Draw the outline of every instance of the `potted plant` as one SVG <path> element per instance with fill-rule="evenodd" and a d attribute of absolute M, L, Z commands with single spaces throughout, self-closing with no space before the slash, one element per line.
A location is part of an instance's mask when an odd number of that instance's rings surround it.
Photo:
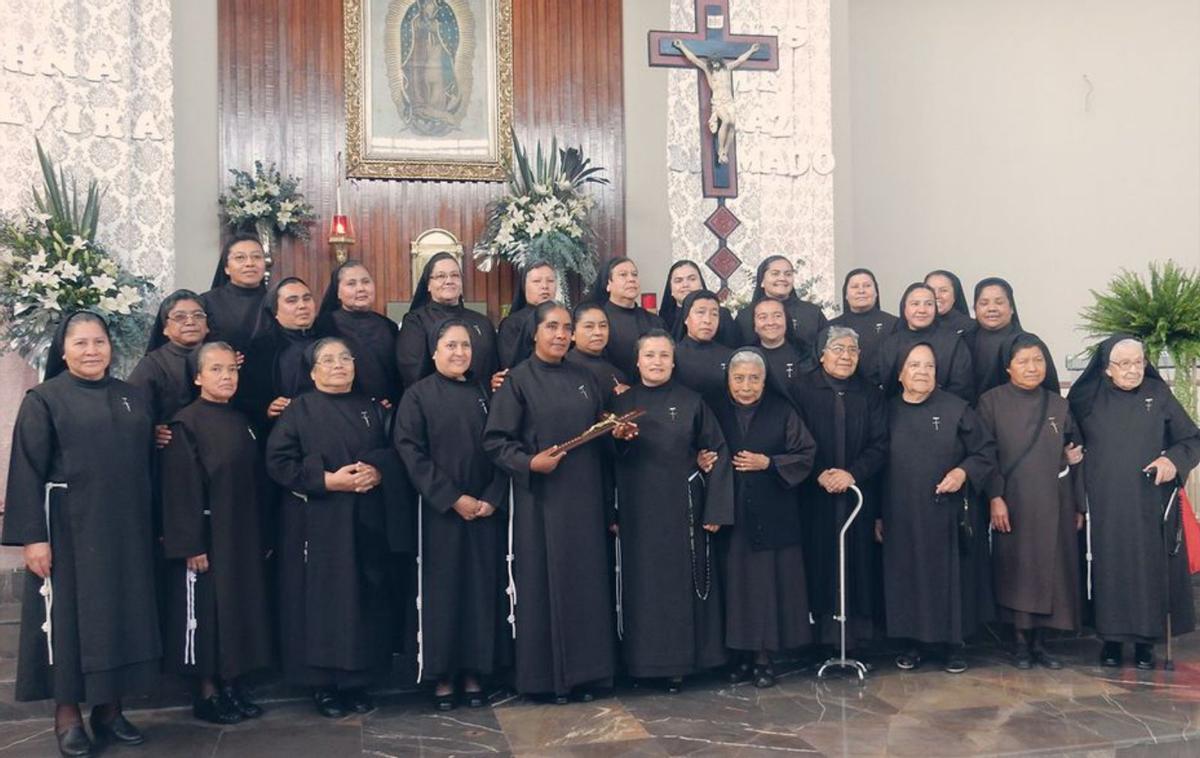
<path fill-rule="evenodd" d="M 278 235 L 287 235 L 302 239 L 308 239 L 309 229 L 316 219 L 312 206 L 299 191 L 300 180 L 294 176 L 283 177 L 273 164 L 264 165 L 261 161 L 255 161 L 254 174 L 238 169 L 230 169 L 235 181 L 221 197 L 219 201 L 226 224 L 236 231 L 253 231 L 259 238 L 270 269 L 274 244 Z"/>
<path fill-rule="evenodd" d="M 1103 339 L 1115 333 L 1129 333 L 1146 344 L 1147 359 L 1173 369 L 1172 391 L 1190 415 L 1196 416 L 1196 393 L 1195 372 L 1200 353 L 1200 275 L 1194 270 L 1187 270 L 1170 260 L 1162 264 L 1151 262 L 1149 282 L 1139 275 L 1124 269 L 1111 280 L 1105 292 L 1091 291 L 1096 301 L 1082 311 L 1083 329 L 1089 335 Z M 1169 357 L 1169 362 L 1162 362 L 1163 355 Z"/>

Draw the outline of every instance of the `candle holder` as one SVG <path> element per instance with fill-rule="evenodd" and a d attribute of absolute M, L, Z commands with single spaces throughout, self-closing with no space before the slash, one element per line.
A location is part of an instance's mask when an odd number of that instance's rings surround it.
<path fill-rule="evenodd" d="M 339 150 L 336 157 L 335 211 L 330 226 L 329 242 L 333 247 L 336 261 L 340 265 L 345 263 L 348 258 L 348 249 L 355 241 L 352 223 L 348 215 L 344 213 L 342 204 L 341 187 L 344 175 L 342 154 Z"/>

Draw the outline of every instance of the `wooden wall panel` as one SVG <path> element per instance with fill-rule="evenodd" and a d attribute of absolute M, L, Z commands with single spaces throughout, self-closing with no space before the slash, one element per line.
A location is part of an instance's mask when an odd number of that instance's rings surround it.
<path fill-rule="evenodd" d="M 224 180 L 231 168 L 251 169 L 254 160 L 274 161 L 283 173 L 297 176 L 320 218 L 309 241 L 284 240 L 276 256 L 276 276 L 297 274 L 322 291 L 333 266 L 332 251 L 325 240 L 334 205 L 335 156 L 345 146 L 342 0 L 219 0 L 220 130 L 220 168 Z M 519 137 L 530 145 L 556 137 L 567 144 L 580 145 L 595 164 L 607 167 L 611 184 L 592 190 L 597 202 L 593 215 L 601 259 L 624 253 L 624 134 L 622 77 L 621 0 L 513 0 L 514 118 Z M 409 244 L 414 236 L 435 225 L 455 232 L 469 252 L 482 228 L 484 206 L 502 192 L 503 184 L 357 180 L 343 189 L 343 201 L 355 224 L 358 241 L 350 255 L 365 260 L 380 284 L 377 306 L 382 311 L 389 300 L 409 300 L 411 291 Z M 486 302 L 494 319 L 512 296 L 512 273 L 505 267 L 486 275 L 467 265 L 466 298 Z"/>

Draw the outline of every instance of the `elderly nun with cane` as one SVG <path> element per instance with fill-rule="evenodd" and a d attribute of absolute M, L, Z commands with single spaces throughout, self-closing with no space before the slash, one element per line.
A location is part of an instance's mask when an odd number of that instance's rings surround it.
<path fill-rule="evenodd" d="M 1121 667 L 1124 643 L 1133 643 L 1136 667 L 1147 671 L 1155 667 L 1153 644 L 1167 640 L 1167 664 L 1170 668 L 1170 636 L 1193 631 L 1195 624 L 1185 548 L 1179 538 L 1180 520 L 1177 491 L 1200 459 L 1200 431 L 1149 361 L 1143 344 L 1129 335 L 1115 335 L 1101 343 L 1068 397 L 1073 415 L 1081 429 L 1088 460 L 1084 470 L 1090 519 L 1091 573 L 1096 631 L 1104 643 L 1100 657 L 1101 666 Z"/>

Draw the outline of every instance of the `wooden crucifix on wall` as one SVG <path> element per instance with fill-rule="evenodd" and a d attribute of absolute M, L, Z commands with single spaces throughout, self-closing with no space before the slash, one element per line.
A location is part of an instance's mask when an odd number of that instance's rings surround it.
<path fill-rule="evenodd" d="M 732 76 L 733 70 L 779 70 L 778 39 L 772 36 L 730 34 L 728 0 L 696 0 L 696 32 L 652 31 L 648 34 L 650 66 L 662 67 L 695 68 L 697 72 L 702 150 L 703 193 L 705 197 L 726 198 L 737 196 L 736 118 Z"/>

